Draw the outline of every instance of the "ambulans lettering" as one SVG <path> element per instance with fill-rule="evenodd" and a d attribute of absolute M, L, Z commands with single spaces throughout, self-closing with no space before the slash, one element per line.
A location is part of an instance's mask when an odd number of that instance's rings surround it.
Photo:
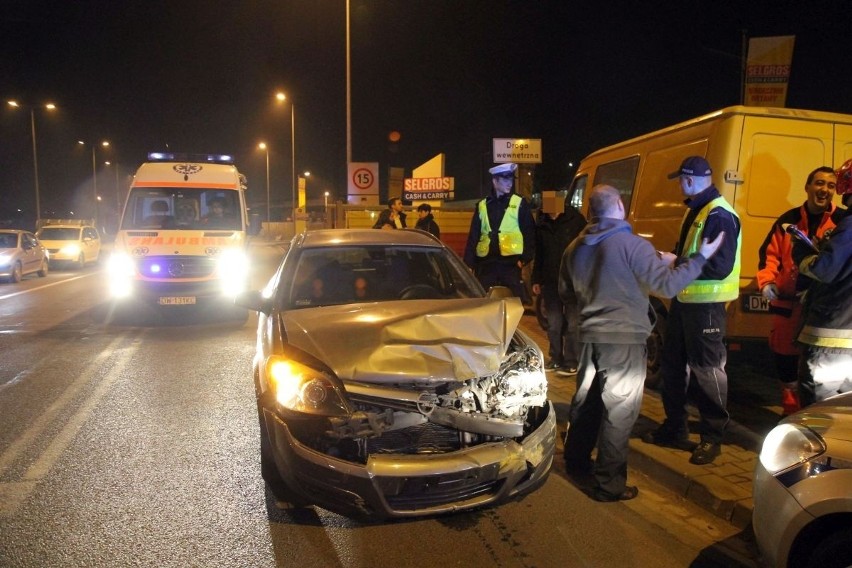
<path fill-rule="evenodd" d="M 128 247 L 145 246 L 176 246 L 180 245 L 191 246 L 227 246 L 231 242 L 229 239 L 220 237 L 158 237 L 132 237 L 128 239 Z"/>

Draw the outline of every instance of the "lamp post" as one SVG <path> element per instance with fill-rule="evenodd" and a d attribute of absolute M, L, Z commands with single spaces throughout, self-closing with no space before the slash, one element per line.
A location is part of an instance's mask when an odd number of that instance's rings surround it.
<path fill-rule="evenodd" d="M 291 111 L 291 160 L 292 182 L 292 217 L 295 227 L 297 203 L 296 197 L 297 175 L 295 165 L 295 158 L 296 154 L 295 149 L 295 107 L 293 102 L 290 103 Z M 275 96 L 279 102 L 284 102 L 286 99 L 286 95 L 282 92 L 278 92 Z"/>
<path fill-rule="evenodd" d="M 95 217 L 94 221 L 97 226 L 98 206 L 97 202 L 99 199 L 97 189 L 97 179 L 96 144 L 91 144 L 92 156 L 93 187 L 93 200 Z M 110 146 L 110 142 L 105 140 L 101 142 L 101 146 L 105 148 Z M 85 146 L 86 142 L 79 139 L 78 144 Z"/>
<path fill-rule="evenodd" d="M 330 192 L 325 190 L 324 195 L 324 221 L 325 227 L 329 227 L 328 210 L 328 198 L 330 194 Z"/>
<path fill-rule="evenodd" d="M 115 172 L 115 188 L 116 210 L 120 216 L 121 210 L 120 185 L 119 178 L 119 169 L 118 162 L 113 163 L 109 161 L 105 161 L 104 164 L 107 166 L 114 166 Z"/>
<path fill-rule="evenodd" d="M 38 171 L 37 148 L 36 136 L 35 113 L 35 108 L 43 108 L 51 111 L 56 109 L 56 105 L 52 103 L 47 103 L 41 107 L 33 106 L 29 106 L 31 122 L 31 131 L 33 154 L 34 180 L 34 184 L 36 208 L 36 226 L 40 218 L 40 196 Z M 6 103 L 13 108 L 22 108 L 18 101 L 10 100 Z"/>
<path fill-rule="evenodd" d="M 270 214 L 271 205 L 270 194 L 270 177 L 269 154 L 269 150 L 267 145 L 264 141 L 258 144 L 258 148 L 265 151 L 266 155 L 266 190 L 267 202 L 266 206 L 267 212 L 267 224 L 269 224 L 271 219 Z"/>

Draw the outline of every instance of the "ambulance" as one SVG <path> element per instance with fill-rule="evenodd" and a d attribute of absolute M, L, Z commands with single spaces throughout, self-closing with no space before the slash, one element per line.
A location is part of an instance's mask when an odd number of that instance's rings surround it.
<path fill-rule="evenodd" d="M 260 230 L 259 218 L 255 216 L 250 220 L 246 204 L 246 178 L 236 168 L 231 157 L 220 155 L 182 155 L 170 153 L 151 153 L 135 174 L 124 207 L 108 268 L 111 297 L 118 301 L 136 300 L 167 308 L 205 304 L 232 306 L 234 296 L 247 288 L 249 274 L 248 240 Z"/>
<path fill-rule="evenodd" d="M 852 156 L 852 115 L 797 109 L 732 106 L 597 150 L 582 160 L 570 186 L 571 203 L 588 215 L 587 193 L 596 184 L 608 184 L 618 189 L 624 202 L 628 220 L 636 233 L 651 240 L 659 251 L 672 251 L 678 239 L 680 227 L 686 208 L 678 180 L 667 179 L 667 174 L 677 170 L 683 158 L 698 154 L 708 159 L 713 171 L 712 180 L 722 195 L 736 210 L 742 225 L 740 292 L 738 300 L 729 303 L 727 333 L 729 349 L 736 350 L 751 342 L 766 342 L 771 322 L 768 301 L 761 295 L 756 282 L 759 249 L 778 215 L 806 201 L 805 186 L 808 174 L 820 166 L 838 167 Z M 657 355 L 665 330 L 668 303 L 652 297 L 657 325 L 649 344 L 649 364 L 652 370 L 658 364 Z"/>

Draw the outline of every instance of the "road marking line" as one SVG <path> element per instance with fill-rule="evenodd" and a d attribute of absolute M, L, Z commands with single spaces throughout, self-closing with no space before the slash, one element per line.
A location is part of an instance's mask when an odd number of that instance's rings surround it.
<path fill-rule="evenodd" d="M 94 372 L 101 364 L 104 359 L 109 356 L 119 343 L 128 337 L 118 337 L 111 342 L 80 375 L 80 376 L 67 387 L 60 397 L 55 400 L 40 416 L 33 421 L 32 425 L 10 444 L 0 456 L 0 478 L 23 451 L 33 443 L 49 424 L 53 422 L 57 416 L 89 382 Z M 136 350 L 135 349 L 127 349 L 128 353 Z"/>
<path fill-rule="evenodd" d="M 93 392 L 82 404 L 36 461 L 25 471 L 20 481 L 0 483 L 0 516 L 13 514 L 22 506 L 72 442 L 95 408 L 123 371 L 136 351 L 135 347 L 125 348 L 107 375 L 102 379 Z M 0 456 L 0 476 L 25 448 L 29 446 L 55 417 L 58 412 L 72 400 L 77 392 L 87 384 L 99 363 L 113 351 L 116 343 L 123 338 L 118 338 L 109 345 L 81 375 L 45 413 Z"/>
<path fill-rule="evenodd" d="M 77 411 L 69 420 L 41 455 L 26 471 L 22 477 L 23 481 L 40 481 L 50 470 L 65 450 L 70 445 L 97 405 L 110 388 L 127 365 L 131 356 L 135 354 L 135 349 L 124 349 L 119 359 L 111 368 L 110 372 L 103 378 L 94 391 L 80 406 Z"/>
<path fill-rule="evenodd" d="M 79 279 L 84 278 L 98 274 L 103 271 L 99 271 L 73 277 L 43 285 L 37 287 L 0 296 L 0 300 L 16 297 L 17 296 L 34 292 L 47 288 L 73 281 Z"/>

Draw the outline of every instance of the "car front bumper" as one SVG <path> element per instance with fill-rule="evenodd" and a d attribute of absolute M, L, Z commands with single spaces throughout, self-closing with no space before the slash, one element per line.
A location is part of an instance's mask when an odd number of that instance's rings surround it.
<path fill-rule="evenodd" d="M 412 517 L 446 513 L 500 503 L 532 491 L 544 483 L 551 468 L 555 451 L 556 419 L 552 404 L 548 401 L 545 415 L 538 428 L 521 441 L 506 439 L 444 454 L 416 455 L 373 454 L 365 465 L 342 460 L 318 452 L 300 443 L 290 431 L 286 423 L 270 410 L 263 410 L 277 467 L 282 477 L 291 488 L 311 502 L 330 510 L 351 514 L 382 517 Z"/>
<path fill-rule="evenodd" d="M 755 472 L 753 484 L 753 499 L 754 503 L 752 520 L 756 541 L 767 566 L 778 567 L 786 567 L 789 553 L 794 540 L 803 527 L 814 518 L 805 511 L 789 490 L 758 461 Z"/>

